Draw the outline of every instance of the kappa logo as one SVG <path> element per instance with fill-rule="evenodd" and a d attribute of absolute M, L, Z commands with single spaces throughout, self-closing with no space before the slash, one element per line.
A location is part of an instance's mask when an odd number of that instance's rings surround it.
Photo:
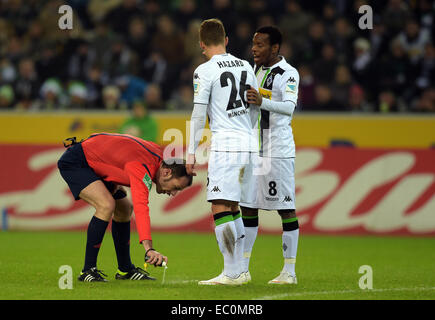
<path fill-rule="evenodd" d="M 287 81 L 288 82 L 296 82 L 296 81 L 294 77 L 290 77 Z"/>
<path fill-rule="evenodd" d="M 290 196 L 285 196 L 283 202 L 291 202 L 292 200 Z"/>
<path fill-rule="evenodd" d="M 200 79 L 199 75 L 197 74 L 199 73 L 194 73 L 194 79 Z"/>
<path fill-rule="evenodd" d="M 221 191 L 218 186 L 214 186 L 211 191 L 212 192 L 221 192 Z"/>

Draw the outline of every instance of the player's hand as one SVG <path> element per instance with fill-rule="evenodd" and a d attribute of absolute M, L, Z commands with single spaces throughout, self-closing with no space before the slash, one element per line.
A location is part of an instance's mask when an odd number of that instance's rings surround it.
<path fill-rule="evenodd" d="M 194 172 L 194 168 L 196 160 L 195 155 L 193 154 L 188 154 L 186 162 L 186 170 L 187 174 L 192 176 L 196 176 L 196 173 Z"/>
<path fill-rule="evenodd" d="M 153 250 L 149 250 L 147 254 L 148 259 L 147 257 L 146 263 L 156 266 L 161 266 L 164 260 L 165 261 L 167 265 L 168 259 L 168 258 L 162 254 L 157 251 Z"/>
<path fill-rule="evenodd" d="M 250 88 L 246 91 L 247 101 L 250 104 L 260 106 L 262 102 L 262 97 L 260 93 L 255 90 L 251 85 Z"/>

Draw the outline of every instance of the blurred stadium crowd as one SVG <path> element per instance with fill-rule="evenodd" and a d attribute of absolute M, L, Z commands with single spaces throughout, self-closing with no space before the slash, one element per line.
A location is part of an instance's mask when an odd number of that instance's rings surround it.
<path fill-rule="evenodd" d="M 252 62 L 250 50 L 252 36 L 258 26 L 274 24 L 280 27 L 285 38 L 280 52 L 301 74 L 298 111 L 418 112 L 435 112 L 435 50 L 433 40 L 435 33 L 435 4 L 429 0 L 387 0 L 381 1 L 345 0 L 316 1 L 312 0 L 215 0 L 211 1 L 189 0 L 69 0 L 0 0 L 0 110 L 56 110 L 87 109 L 116 110 L 131 109 L 135 102 L 143 100 L 149 110 L 192 110 L 192 74 L 197 65 L 204 61 L 198 43 L 198 28 L 202 19 L 217 17 L 223 21 L 229 37 L 228 52 Z M 358 8 L 367 3 L 374 9 L 373 30 L 361 30 L 358 26 L 359 17 Z M 73 30 L 60 30 L 58 7 L 66 3 L 74 9 Z"/>

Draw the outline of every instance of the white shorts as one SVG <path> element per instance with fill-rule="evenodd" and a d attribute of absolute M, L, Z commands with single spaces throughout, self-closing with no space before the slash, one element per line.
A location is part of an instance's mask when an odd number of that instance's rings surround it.
<path fill-rule="evenodd" d="M 217 200 L 219 199 L 239 202 L 242 200 L 241 196 L 245 188 L 246 190 L 246 180 L 243 176 L 247 173 L 246 167 L 251 165 L 253 157 L 257 157 L 259 154 L 248 152 L 227 152 L 211 151 L 208 163 L 207 192 L 207 201 Z M 253 201 L 253 199 L 248 199 L 249 201 Z"/>
<path fill-rule="evenodd" d="M 256 208 L 266 210 L 283 210 L 296 209 L 295 202 L 295 180 L 294 176 L 295 170 L 295 158 L 273 158 L 259 157 L 252 162 L 256 164 L 245 171 L 246 186 L 243 192 L 247 192 L 241 197 L 246 201 L 241 201 L 238 205 L 252 208 Z"/>

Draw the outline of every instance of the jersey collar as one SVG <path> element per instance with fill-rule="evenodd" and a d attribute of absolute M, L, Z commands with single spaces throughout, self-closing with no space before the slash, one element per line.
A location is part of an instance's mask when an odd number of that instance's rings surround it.
<path fill-rule="evenodd" d="M 262 70 L 265 70 L 273 68 L 278 65 L 282 63 L 282 62 L 286 62 L 285 58 L 283 56 L 279 55 L 280 59 L 281 58 L 278 62 L 273 65 L 269 67 L 261 66 Z"/>
<path fill-rule="evenodd" d="M 229 53 L 224 53 L 222 54 L 216 54 L 212 56 L 210 60 L 211 60 L 218 57 L 222 57 L 229 56 Z"/>

